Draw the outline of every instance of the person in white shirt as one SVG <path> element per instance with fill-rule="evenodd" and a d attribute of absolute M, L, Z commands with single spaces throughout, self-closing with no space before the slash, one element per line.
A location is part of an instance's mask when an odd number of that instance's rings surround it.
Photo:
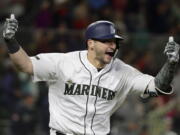
<path fill-rule="evenodd" d="M 85 34 L 85 39 L 87 47 L 87 50 L 81 51 L 77 51 L 66 53 L 44 53 L 31 57 L 24 51 L 15 39 L 15 34 L 18 28 L 18 23 L 13 14 L 9 19 L 6 20 L 5 26 L 3 32 L 3 37 L 6 43 L 9 53 L 10 58 L 13 62 L 21 71 L 33 76 L 33 82 L 43 81 L 47 82 L 49 86 L 49 104 L 50 120 L 49 124 L 50 130 L 50 135 L 59 135 L 63 134 L 80 135 L 105 135 L 110 133 L 110 117 L 122 104 L 128 94 L 132 92 L 140 94 L 142 98 L 145 98 L 153 96 L 157 96 L 160 94 L 171 94 L 173 90 L 170 84 L 173 78 L 174 72 L 179 59 L 179 46 L 171 37 L 165 48 L 164 52 L 167 56 L 167 61 L 158 74 L 154 77 L 150 75 L 144 74 L 131 66 L 116 58 L 116 54 L 119 48 L 119 44 L 123 38 L 117 34 L 115 26 L 112 22 L 104 20 L 94 22 L 87 27 Z"/>

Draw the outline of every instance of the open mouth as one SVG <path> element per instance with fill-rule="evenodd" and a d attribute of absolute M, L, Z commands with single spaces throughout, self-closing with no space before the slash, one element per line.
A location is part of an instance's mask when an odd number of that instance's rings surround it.
<path fill-rule="evenodd" d="M 115 51 L 111 52 L 110 51 L 108 52 L 104 53 L 108 55 L 112 57 L 113 57 L 115 53 Z"/>

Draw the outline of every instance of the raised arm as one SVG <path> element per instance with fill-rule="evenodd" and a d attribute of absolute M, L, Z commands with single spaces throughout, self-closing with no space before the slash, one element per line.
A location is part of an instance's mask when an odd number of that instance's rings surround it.
<path fill-rule="evenodd" d="M 180 46 L 174 40 L 172 36 L 171 38 L 170 36 L 169 41 L 166 45 L 164 52 L 164 53 L 167 57 L 167 61 L 166 62 L 159 72 L 155 77 L 154 80 L 150 81 L 150 82 L 146 88 L 146 89 L 143 94 L 141 94 L 140 98 L 144 100 L 141 101 L 143 101 L 150 98 L 155 96 L 155 97 L 159 95 L 168 95 L 173 93 L 173 90 L 171 86 L 171 83 L 174 77 L 174 75 L 177 65 L 179 61 L 179 52 Z"/>
<path fill-rule="evenodd" d="M 175 70 L 177 65 L 179 61 L 179 51 L 180 47 L 179 44 L 178 44 L 174 41 L 173 37 L 169 37 L 169 41 L 166 46 L 164 52 L 166 54 L 167 58 L 167 60 L 165 64 L 155 78 L 155 82 L 156 90 L 159 92 L 157 93 L 164 94 L 171 93 L 172 89 L 170 85 L 170 84 L 173 79 Z"/>
<path fill-rule="evenodd" d="M 7 47 L 10 58 L 17 68 L 21 71 L 32 75 L 33 73 L 33 68 L 32 63 L 29 56 L 27 54 L 21 47 L 15 38 L 15 34 L 18 28 L 18 22 L 13 14 L 11 14 L 11 17 L 7 19 L 6 20 L 3 31 L 3 37 Z"/>

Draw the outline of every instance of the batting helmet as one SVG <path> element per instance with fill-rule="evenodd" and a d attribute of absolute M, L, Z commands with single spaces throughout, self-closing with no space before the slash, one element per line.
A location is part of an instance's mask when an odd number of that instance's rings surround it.
<path fill-rule="evenodd" d="M 85 40 L 87 41 L 89 39 L 93 39 L 102 41 L 105 40 L 112 39 L 116 39 L 116 41 L 119 41 L 124 39 L 121 36 L 117 35 L 116 30 L 114 23 L 110 22 L 111 21 L 107 21 L 101 20 L 103 21 L 97 21 L 93 23 L 88 26 L 85 32 Z"/>

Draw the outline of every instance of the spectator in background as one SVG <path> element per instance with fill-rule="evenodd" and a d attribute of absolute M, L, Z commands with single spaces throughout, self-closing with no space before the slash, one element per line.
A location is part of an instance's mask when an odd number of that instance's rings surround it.
<path fill-rule="evenodd" d="M 97 0 L 99 1 L 95 0 L 88 0 L 88 3 L 89 7 L 92 11 L 96 11 L 96 12 L 101 10 L 103 7 L 108 5 L 109 3 L 109 1 L 107 0 Z"/>
<path fill-rule="evenodd" d="M 135 65 L 134 66 L 141 71 L 145 72 L 146 73 L 150 73 L 154 75 L 156 74 L 156 71 L 154 71 L 155 67 L 154 69 L 155 62 L 154 64 L 154 58 L 152 54 L 152 52 L 148 51 L 147 51 L 143 53 L 140 59 L 138 57 L 137 59 L 135 63 L 134 62 Z"/>
<path fill-rule="evenodd" d="M 176 131 L 174 132 L 178 133 L 178 135 L 180 134 L 180 127 L 179 129 L 180 121 L 180 105 L 179 107 L 180 102 L 177 103 L 179 104 L 177 104 L 175 109 L 173 111 L 173 116 L 172 123 L 172 127 L 171 127 L 173 131 Z"/>
<path fill-rule="evenodd" d="M 112 0 L 112 6 L 115 11 L 122 12 L 124 14 L 126 7 L 127 9 L 128 0 Z"/>
<path fill-rule="evenodd" d="M 60 1 L 59 0 L 55 0 L 54 2 L 53 13 L 53 26 L 55 27 L 59 27 L 60 24 L 66 24 L 69 28 L 71 25 L 72 17 L 71 13 L 74 8 L 75 7 L 71 6 L 68 0 L 64 0 Z"/>
<path fill-rule="evenodd" d="M 170 1 L 166 0 L 162 0 L 156 1 L 158 0 L 150 0 L 152 1 L 147 1 L 146 7 L 147 6 L 146 10 L 147 16 L 146 14 L 148 27 L 149 32 L 156 33 L 165 33 L 169 31 L 170 25 L 170 21 L 172 20 L 172 16 L 171 7 Z"/>
<path fill-rule="evenodd" d="M 1 66 L 0 68 L 0 72 L 1 76 L 0 77 L 0 85 L 1 97 L 0 101 L 2 105 L 1 107 L 6 110 L 4 111 L 8 113 L 6 115 L 12 114 L 10 113 L 13 111 L 14 105 L 18 102 L 20 94 L 19 96 L 19 83 L 17 77 L 18 79 L 17 75 L 14 70 L 16 70 L 12 67 L 12 63 L 6 59 L 5 61 L 0 61 Z"/>
<path fill-rule="evenodd" d="M 180 100 L 178 100 L 178 102 L 174 109 L 171 111 L 172 112 L 168 114 L 173 118 L 172 123 L 172 128 L 176 133 L 177 131 L 178 135 L 180 134 L 180 127 L 179 129 L 180 121 Z M 180 97 L 180 90 L 179 92 L 180 88 L 180 82 L 179 84 L 180 78 L 180 68 L 176 73 L 175 77 L 173 81 L 173 86 L 176 93 L 176 96 L 179 97 Z"/>
<path fill-rule="evenodd" d="M 33 96 L 32 96 L 30 94 L 24 95 L 24 98 L 23 96 L 21 102 L 18 103 L 15 107 L 15 109 L 13 113 L 12 114 L 12 118 L 11 116 L 12 123 L 11 128 L 13 135 L 30 135 L 34 134 L 34 132 L 37 120 L 36 116 L 36 112 L 34 106 L 34 101 L 35 103 Z"/>
<path fill-rule="evenodd" d="M 73 17 L 72 23 L 72 27 L 77 30 L 80 29 L 80 30 L 85 29 L 88 24 L 89 24 L 89 20 L 88 15 L 87 6 L 85 2 L 81 2 L 78 6 L 74 8 Z"/>
<path fill-rule="evenodd" d="M 51 32 L 50 31 L 48 32 L 44 30 L 40 30 L 35 34 L 37 34 L 36 37 L 36 52 L 41 52 L 42 51 L 47 52 L 51 52 L 53 50 L 53 46 L 51 44 L 52 36 L 53 36 Z"/>
<path fill-rule="evenodd" d="M 53 35 L 54 35 L 51 42 L 52 42 L 53 48 L 54 51 L 57 52 L 62 52 L 64 53 L 69 51 L 69 47 L 70 47 L 68 44 L 68 38 L 69 40 L 68 36 L 69 37 L 67 25 L 65 22 L 61 22 L 63 23 L 60 23 Z"/>
<path fill-rule="evenodd" d="M 174 132 L 170 127 L 173 125 L 172 124 L 173 123 L 169 123 L 169 119 L 173 119 L 168 117 L 168 112 L 172 111 L 175 106 L 176 106 L 178 102 L 177 98 L 173 97 L 174 98 L 170 100 L 166 104 L 162 97 L 159 97 L 152 100 L 151 101 L 152 108 L 150 110 L 152 111 L 148 111 L 146 125 L 147 123 L 148 129 L 148 134 L 151 135 L 164 135 L 170 132 Z"/>
<path fill-rule="evenodd" d="M 52 27 L 53 23 L 52 20 L 53 22 L 53 15 L 51 4 L 48 0 L 47 0 L 43 1 L 43 2 L 37 15 L 35 20 L 35 24 L 37 28 L 47 28 Z"/>

